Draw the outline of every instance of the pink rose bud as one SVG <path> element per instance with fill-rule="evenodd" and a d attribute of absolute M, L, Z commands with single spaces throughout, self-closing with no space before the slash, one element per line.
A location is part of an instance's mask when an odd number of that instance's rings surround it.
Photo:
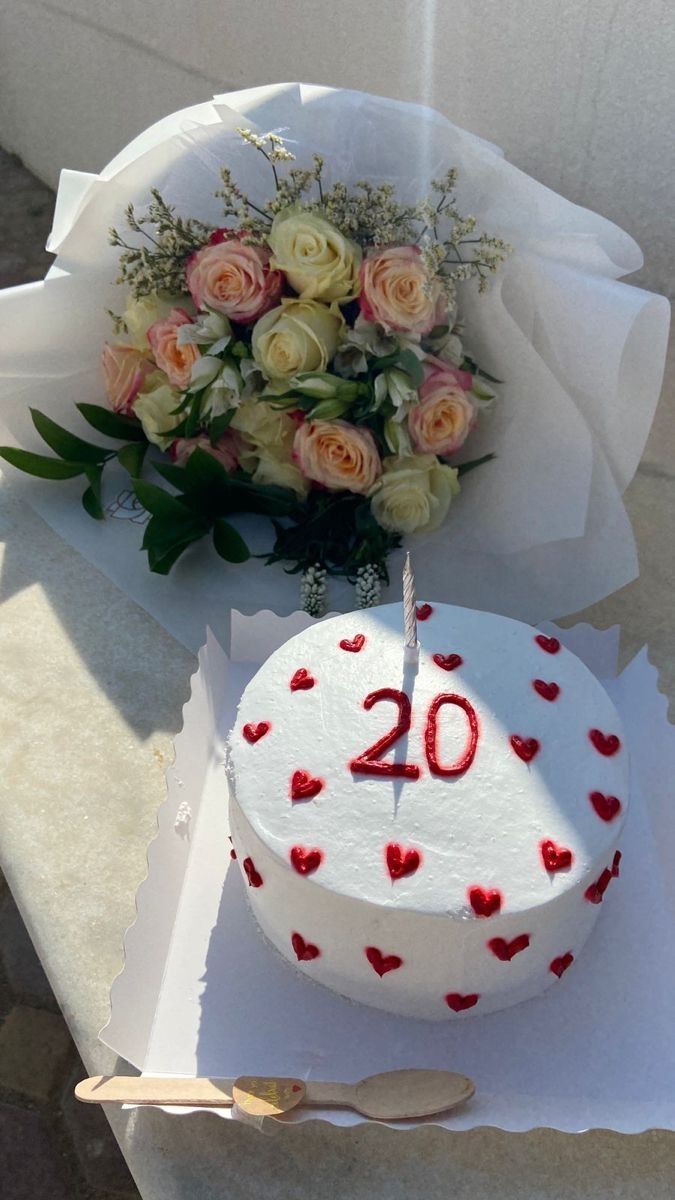
<path fill-rule="evenodd" d="M 343 420 L 306 420 L 298 428 L 294 436 L 293 457 L 306 477 L 331 490 L 346 490 L 359 494 L 367 494 L 381 475 L 381 463 L 374 438 L 369 430 L 356 427 Z"/>
<path fill-rule="evenodd" d="M 239 456 L 242 450 L 242 441 L 236 431 L 227 428 L 216 444 L 212 446 L 209 437 L 204 434 L 190 438 L 180 438 L 175 440 L 170 447 L 170 454 L 177 466 L 184 466 L 195 449 L 199 448 L 213 457 L 229 472 L 235 471 L 239 464 Z"/>
<path fill-rule="evenodd" d="M 130 346 L 121 344 L 106 344 L 102 351 L 101 362 L 107 396 L 112 410 L 127 415 L 132 414 L 134 401 L 147 374 L 153 370 L 153 363 L 139 351 Z"/>
<path fill-rule="evenodd" d="M 212 236 L 210 244 L 195 252 L 189 259 L 186 272 L 187 286 L 198 309 L 210 309 L 224 314 L 233 321 L 245 324 L 254 321 L 277 303 L 284 283 L 282 272 L 269 269 L 270 252 L 266 248 L 245 244 L 226 230 L 218 230 Z"/>
<path fill-rule="evenodd" d="M 360 271 L 361 289 L 359 300 L 361 311 L 366 320 L 380 324 L 388 331 L 406 332 L 420 336 L 427 334 L 447 317 L 447 301 L 438 278 L 430 275 L 422 260 L 420 248 L 414 245 L 407 245 L 374 252 L 363 260 Z"/>
<path fill-rule="evenodd" d="M 462 446 L 474 424 L 474 408 L 465 390 L 458 381 L 457 376 L 468 375 L 442 363 L 440 367 L 433 366 L 429 371 L 425 362 L 425 380 L 419 391 L 419 402 L 412 407 L 408 415 L 408 429 L 415 450 L 423 454 L 431 453 L 442 456 L 453 453 Z"/>
<path fill-rule="evenodd" d="M 187 312 L 180 308 L 173 308 L 165 318 L 154 323 L 148 330 L 147 335 L 157 367 L 165 372 L 172 386 L 182 390 L 186 389 L 190 383 L 192 366 L 200 356 L 199 349 L 192 344 L 178 345 L 177 332 L 181 325 L 194 323 Z"/>

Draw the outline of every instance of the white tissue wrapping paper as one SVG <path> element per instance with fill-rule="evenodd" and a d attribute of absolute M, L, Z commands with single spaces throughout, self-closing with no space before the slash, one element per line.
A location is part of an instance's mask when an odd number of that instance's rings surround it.
<path fill-rule="evenodd" d="M 610 593 L 638 574 L 635 545 L 621 496 L 637 467 L 660 391 L 669 320 L 667 300 L 618 281 L 643 263 L 637 244 L 612 223 L 563 199 L 505 161 L 499 149 L 458 128 L 432 109 L 359 93 L 298 84 L 276 84 L 221 96 L 167 117 L 136 138 L 97 176 L 63 172 L 49 247 L 57 258 L 45 281 L 0 292 L 0 437 L 35 450 L 44 449 L 30 422 L 29 406 L 36 406 L 86 437 L 88 429 L 73 406 L 78 401 L 105 403 L 99 368 L 100 347 L 112 334 L 105 308 L 121 309 L 125 292 L 115 284 L 119 251 L 107 245 L 108 228 L 122 225 L 129 201 L 143 208 L 154 185 L 181 212 L 220 224 L 219 167 L 226 163 L 255 200 L 270 193 L 269 167 L 251 147 L 241 143 L 236 127 L 280 131 L 302 166 L 315 151 L 325 155 L 327 179 L 392 181 L 401 200 L 415 200 L 446 167 L 457 166 L 459 210 L 476 215 L 479 228 L 508 240 L 515 250 L 482 297 L 473 283 L 459 286 L 465 345 L 485 368 L 502 381 L 496 406 L 481 421 L 465 450 L 470 458 L 495 450 L 496 459 L 467 476 L 444 526 L 431 535 L 410 539 L 420 593 L 462 605 L 485 608 L 533 622 L 572 612 Z M 252 611 L 273 599 L 279 613 L 296 608 L 298 579 L 257 559 L 237 567 L 224 565 L 206 544 L 187 552 L 168 579 L 150 575 L 145 556 L 137 552 L 143 523 L 126 519 L 94 523 L 79 506 L 80 480 L 57 484 L 22 479 L 9 467 L 3 472 L 54 528 L 185 644 L 196 650 L 207 621 L 223 637 L 229 605 Z M 238 522 L 257 553 L 272 546 L 272 526 L 256 517 Z M 331 580 L 330 607 L 347 611 L 354 606 L 351 585 Z M 129 484 L 121 469 L 108 482 L 109 501 Z M 397 598 L 401 551 L 393 555 L 391 600 Z"/>

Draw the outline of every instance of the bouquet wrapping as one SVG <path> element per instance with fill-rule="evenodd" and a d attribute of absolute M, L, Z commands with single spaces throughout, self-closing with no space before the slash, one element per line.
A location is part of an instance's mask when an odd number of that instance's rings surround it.
<path fill-rule="evenodd" d="M 323 187 L 355 186 L 362 180 L 389 187 L 399 205 L 415 206 L 452 167 L 456 208 L 512 249 L 481 295 L 477 278 L 457 278 L 451 316 L 421 334 L 422 340 L 444 328 L 438 360 L 452 368 L 452 337 L 460 336 L 457 375 L 471 362 L 479 386 L 471 399 L 474 418 L 465 442 L 438 461 L 451 467 L 491 458 L 465 476 L 441 523 L 393 538 L 383 560 L 396 570 L 402 537 L 413 552 L 420 594 L 538 621 L 573 611 L 621 586 L 638 572 L 634 544 L 621 496 L 636 469 L 658 400 L 670 312 L 666 300 L 618 281 L 642 264 L 634 241 L 605 219 L 567 202 L 507 163 L 499 151 L 427 108 L 350 92 L 296 84 L 281 84 L 223 96 L 164 119 L 136 139 L 97 177 L 63 173 L 49 248 L 58 256 L 45 281 L 1 294 L 0 423 L 3 440 L 43 452 L 29 415 L 34 406 L 83 438 L 91 434 L 73 404 L 106 404 L 99 355 L 111 335 L 108 311 L 120 312 L 119 247 L 108 244 L 109 228 L 120 229 L 128 206 L 142 213 L 154 188 L 175 212 L 216 231 L 223 228 L 222 167 L 256 206 L 269 197 L 269 164 L 237 130 L 247 129 L 254 140 L 272 133 L 305 169 L 317 154 L 323 159 Z M 154 578 L 135 549 L 148 522 L 128 488 L 130 471 L 111 472 L 100 503 L 109 513 L 131 519 L 93 524 L 73 501 L 78 484 L 31 483 L 24 493 L 52 525 L 188 645 L 197 645 L 205 621 L 219 627 L 218 609 L 270 606 L 283 613 L 297 608 L 298 580 L 265 561 L 275 539 L 268 522 L 251 513 L 232 520 L 256 558 L 225 566 L 208 545 L 199 544 L 178 560 L 169 578 Z M 330 580 L 329 607 L 353 608 L 354 593 L 346 577 Z M 341 313 L 352 332 L 374 312 L 348 315 L 343 295 Z M 285 303 L 303 295 L 286 277 Z M 372 351 L 386 367 L 388 345 Z M 328 407 L 328 422 L 350 418 Z M 437 357 L 428 342 L 419 356 Z M 272 380 L 283 407 L 284 387 Z M 309 451 L 299 465 L 312 470 Z M 381 457 L 401 448 L 380 446 Z M 498 399 L 479 411 L 494 390 Z M 305 381 L 310 391 L 326 380 Z M 324 403 L 318 392 L 304 401 Z"/>

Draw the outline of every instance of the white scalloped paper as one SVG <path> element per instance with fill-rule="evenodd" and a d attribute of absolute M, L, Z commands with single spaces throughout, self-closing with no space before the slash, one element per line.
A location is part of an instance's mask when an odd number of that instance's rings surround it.
<path fill-rule="evenodd" d="M 155 840 L 148 851 L 149 874 L 138 890 L 136 923 L 126 932 L 126 964 L 111 988 L 112 1019 L 100 1035 L 106 1044 L 147 1074 L 234 1076 L 241 1073 L 265 1073 L 350 1081 L 373 1072 L 408 1066 L 447 1067 L 470 1075 L 478 1084 L 475 1100 L 452 1116 L 426 1121 L 456 1130 L 491 1125 L 515 1132 L 543 1125 L 572 1133 L 599 1126 L 625 1132 L 675 1127 L 675 1034 L 671 1001 L 675 986 L 675 824 L 671 784 L 675 776 L 675 733 L 667 721 L 665 697 L 657 691 L 657 674 L 643 649 L 621 674 L 616 673 L 619 630 L 598 631 L 585 624 L 555 632 L 603 680 L 631 732 L 633 801 L 626 829 L 620 881 L 582 957 L 558 988 L 515 1008 L 452 1026 L 400 1018 L 350 1003 L 297 974 L 262 939 L 249 912 L 238 871 L 230 866 L 223 746 L 242 689 L 262 659 L 310 621 L 303 613 L 282 618 L 265 611 L 248 618 L 234 611 L 229 659 L 209 632 L 192 685 Z M 311 1109 L 288 1114 L 287 1123 L 319 1118 L 343 1126 L 364 1121 L 349 1111 Z M 399 1122 L 396 1128 L 410 1128 L 422 1122 Z M 166 1109 L 176 1115 L 196 1109 Z M 209 1110 L 230 1118 L 231 1110 Z"/>

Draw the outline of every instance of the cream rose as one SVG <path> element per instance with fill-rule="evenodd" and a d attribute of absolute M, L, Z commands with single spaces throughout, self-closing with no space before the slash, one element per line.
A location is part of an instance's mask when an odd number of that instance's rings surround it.
<path fill-rule="evenodd" d="M 179 392 L 167 384 L 161 384 L 150 391 L 140 394 L 134 403 L 133 414 L 139 418 L 145 434 L 150 442 L 165 450 L 170 446 L 173 440 L 171 432 L 183 419 L 181 415 L 172 413 L 180 405 L 181 397 Z"/>
<path fill-rule="evenodd" d="M 452 498 L 460 491 L 456 469 L 438 462 L 434 454 L 386 458 L 383 463 L 383 475 L 371 496 L 371 507 L 377 522 L 385 529 L 403 534 L 430 532 L 439 527 L 445 518 Z"/>
<path fill-rule="evenodd" d="M 224 314 L 233 321 L 247 323 L 254 321 L 277 302 L 283 286 L 283 277 L 280 272 L 270 269 L 270 252 L 266 248 L 244 244 L 237 236 L 228 236 L 228 231 L 217 231 L 211 243 L 193 254 L 188 261 L 186 275 L 188 288 L 198 309 L 210 309 Z"/>
<path fill-rule="evenodd" d="M 267 240 L 273 252 L 271 265 L 284 273 L 291 286 L 302 299 L 307 299 L 345 302 L 355 297 L 359 291 L 358 273 L 362 255 L 360 247 L 340 233 L 336 227 L 320 215 L 293 207 L 276 214 Z"/>
<path fill-rule="evenodd" d="M 152 362 L 134 347 L 122 344 L 106 344 L 101 354 L 101 363 L 108 400 L 113 411 L 129 415 L 133 410 L 133 403 L 146 377 L 154 368 Z"/>
<path fill-rule="evenodd" d="M 182 325 L 194 323 L 189 315 L 183 308 L 172 308 L 166 317 L 152 324 L 148 330 L 148 336 L 154 359 L 158 367 L 165 372 L 171 385 L 180 389 L 185 389 L 190 385 L 192 368 L 200 356 L 199 348 L 191 344 L 178 344 L 178 330 Z"/>
<path fill-rule="evenodd" d="M 215 458 L 229 472 L 235 471 L 239 464 L 239 455 L 243 446 L 241 440 L 236 432 L 227 428 L 214 447 L 207 435 L 200 435 L 196 437 L 175 439 L 171 447 L 171 455 L 175 463 L 183 467 L 197 447 Z"/>
<path fill-rule="evenodd" d="M 414 244 L 374 252 L 366 257 L 361 266 L 361 293 L 359 298 L 360 310 L 367 321 L 381 324 L 386 331 L 401 331 L 421 336 L 430 332 L 434 326 L 441 323 L 447 314 L 447 302 L 438 279 L 430 276 L 422 260 L 420 248 Z"/>
<path fill-rule="evenodd" d="M 252 397 L 243 401 L 235 413 L 231 428 L 242 434 L 245 440 L 240 456 L 241 465 L 252 474 L 255 482 L 290 487 L 299 497 L 304 497 L 309 489 L 309 483 L 293 460 L 293 447 L 296 423 L 286 412 L 274 409 L 268 402 Z"/>
<path fill-rule="evenodd" d="M 369 430 L 356 427 L 342 420 L 327 421 L 307 420 L 300 425 L 295 435 L 294 446 L 294 455 L 304 475 L 332 490 L 346 490 L 360 494 L 367 494 L 380 476 L 381 464 L 375 441 Z"/>
<path fill-rule="evenodd" d="M 146 353 L 150 351 L 150 345 L 147 334 L 150 327 L 158 321 L 166 318 L 171 310 L 185 303 L 185 298 L 177 296 L 173 297 L 163 294 L 152 294 L 137 298 L 129 296 L 124 310 L 122 314 L 122 318 L 128 334 L 131 345 L 137 349 Z"/>
<path fill-rule="evenodd" d="M 282 486 L 290 489 L 295 492 L 298 497 L 304 498 L 308 493 L 310 484 L 296 465 L 289 459 L 283 457 L 272 449 L 260 447 L 257 463 L 253 475 L 254 482 L 261 484 Z"/>
<path fill-rule="evenodd" d="M 283 299 L 280 305 L 260 318 L 254 327 L 252 337 L 252 352 L 255 360 L 265 375 L 273 384 L 283 386 L 296 374 L 309 371 L 324 371 L 335 353 L 344 325 L 341 314 L 328 306 L 311 300 Z"/>
<path fill-rule="evenodd" d="M 472 428 L 474 420 L 474 408 L 467 394 L 457 382 L 451 372 L 435 371 L 420 388 L 420 401 L 411 408 L 408 414 L 408 428 L 414 448 L 424 454 L 431 453 L 441 456 L 453 453 L 462 446 Z"/>

